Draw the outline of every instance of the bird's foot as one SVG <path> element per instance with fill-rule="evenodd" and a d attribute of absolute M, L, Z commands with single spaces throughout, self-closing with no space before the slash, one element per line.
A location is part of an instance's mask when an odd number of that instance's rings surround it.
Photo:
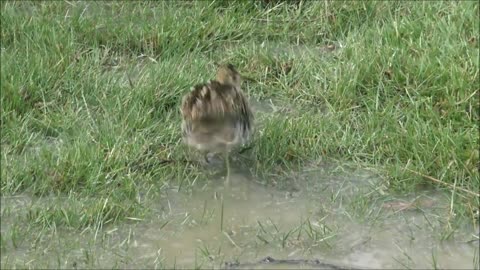
<path fill-rule="evenodd" d="M 218 156 L 214 153 L 208 153 L 204 155 L 205 161 L 208 165 L 218 165 L 222 164 L 222 160 L 218 158 Z"/>

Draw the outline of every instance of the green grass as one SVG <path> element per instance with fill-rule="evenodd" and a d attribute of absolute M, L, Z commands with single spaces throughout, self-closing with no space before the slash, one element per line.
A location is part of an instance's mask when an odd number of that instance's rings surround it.
<path fill-rule="evenodd" d="M 291 113 L 266 113 L 257 115 L 258 130 L 251 153 L 253 173 L 261 180 L 272 182 L 269 176 L 279 172 L 297 169 L 306 162 L 323 157 L 377 170 L 389 185 L 392 192 L 405 193 L 422 188 L 446 188 L 410 172 L 407 168 L 474 192 L 480 190 L 478 138 L 479 106 L 479 9 L 476 1 L 444 2 L 340 1 L 267 4 L 256 2 L 235 3 L 227 1 L 206 2 L 47 2 L 1 1 L 1 190 L 3 195 L 28 193 L 40 197 L 52 195 L 68 196 L 71 203 L 33 211 L 28 220 L 45 225 L 49 223 L 75 228 L 103 225 L 133 217 L 141 218 L 146 212 L 137 198 L 162 193 L 162 187 L 188 188 L 193 181 L 202 181 L 209 177 L 204 169 L 185 162 L 190 152 L 181 144 L 179 102 L 192 85 L 212 78 L 216 62 L 231 62 L 254 81 L 245 82 L 245 89 L 253 100 L 273 100 L 277 106 L 291 108 Z M 453 197 L 456 216 L 472 218 L 471 209 L 479 209 L 479 198 L 459 191 Z M 318 48 L 337 43 L 337 49 L 330 54 Z M 292 70 L 281 72 L 287 62 Z"/>

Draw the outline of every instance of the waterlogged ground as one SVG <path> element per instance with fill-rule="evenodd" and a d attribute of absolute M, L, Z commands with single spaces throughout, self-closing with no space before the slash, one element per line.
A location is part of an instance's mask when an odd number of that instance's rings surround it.
<path fill-rule="evenodd" d="M 165 195 L 143 203 L 150 208 L 150 215 L 142 220 L 132 218 L 124 224 L 76 231 L 59 228 L 41 229 L 23 224 L 22 219 L 33 206 L 46 208 L 64 203 L 65 198 L 37 199 L 25 196 L 3 197 L 1 206 L 2 268 L 18 267 L 107 268 L 115 267 L 130 268 L 245 268 L 249 269 L 312 268 L 332 269 L 336 267 L 367 268 L 415 268 L 420 269 L 435 268 L 478 269 L 478 229 L 467 225 L 456 228 L 448 228 L 447 221 L 449 214 L 448 194 L 430 192 L 414 194 L 400 198 L 387 194 L 381 182 L 370 173 L 349 170 L 318 163 L 291 177 L 290 185 L 279 188 L 264 186 L 237 170 L 229 187 L 224 186 L 223 179 L 214 179 L 207 183 L 197 183 L 190 192 L 178 191 L 178 187 L 168 187 Z M 276 260 L 270 263 L 262 262 L 268 256 Z"/>

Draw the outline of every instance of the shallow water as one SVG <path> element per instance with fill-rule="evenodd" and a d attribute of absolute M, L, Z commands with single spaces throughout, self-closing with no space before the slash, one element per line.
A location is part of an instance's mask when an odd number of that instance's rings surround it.
<path fill-rule="evenodd" d="M 478 242 L 468 242 L 477 231 L 467 226 L 455 232 L 454 237 L 441 241 L 448 211 L 448 199 L 441 194 L 425 193 L 400 199 L 387 196 L 379 180 L 367 173 L 333 171 L 324 168 L 305 172 L 297 177 L 294 187 L 282 190 L 263 186 L 239 174 L 232 175 L 230 187 L 225 187 L 222 178 L 198 185 L 190 192 L 178 192 L 174 189 L 169 190 L 166 195 L 155 201 L 147 202 L 153 213 L 150 219 L 108 227 L 101 230 L 89 229 L 81 232 L 59 229 L 42 235 L 34 244 L 26 242 L 15 248 L 10 246 L 2 251 L 2 264 L 4 268 L 14 265 L 32 267 L 64 267 L 181 268 L 199 267 L 204 268 L 285 269 L 299 268 L 308 269 L 331 269 L 335 267 L 368 268 L 445 268 L 470 269 L 475 267 L 475 255 L 478 251 Z M 7 239 L 15 219 L 10 216 L 23 211 L 32 203 L 58 203 L 58 199 L 38 201 L 25 197 L 2 198 L 2 238 Z M 268 256 L 280 260 L 290 260 L 271 264 L 260 261 Z M 409 203 L 416 197 L 415 206 Z M 318 260 L 315 264 L 304 260 Z"/>

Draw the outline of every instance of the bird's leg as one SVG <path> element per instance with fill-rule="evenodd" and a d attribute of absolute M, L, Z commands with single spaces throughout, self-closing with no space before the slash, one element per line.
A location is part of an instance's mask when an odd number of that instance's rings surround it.
<path fill-rule="evenodd" d="M 228 186 L 230 185 L 230 168 L 229 155 L 229 151 L 227 151 L 229 150 L 225 151 L 225 161 L 227 169 L 227 172 L 225 185 Z"/>

